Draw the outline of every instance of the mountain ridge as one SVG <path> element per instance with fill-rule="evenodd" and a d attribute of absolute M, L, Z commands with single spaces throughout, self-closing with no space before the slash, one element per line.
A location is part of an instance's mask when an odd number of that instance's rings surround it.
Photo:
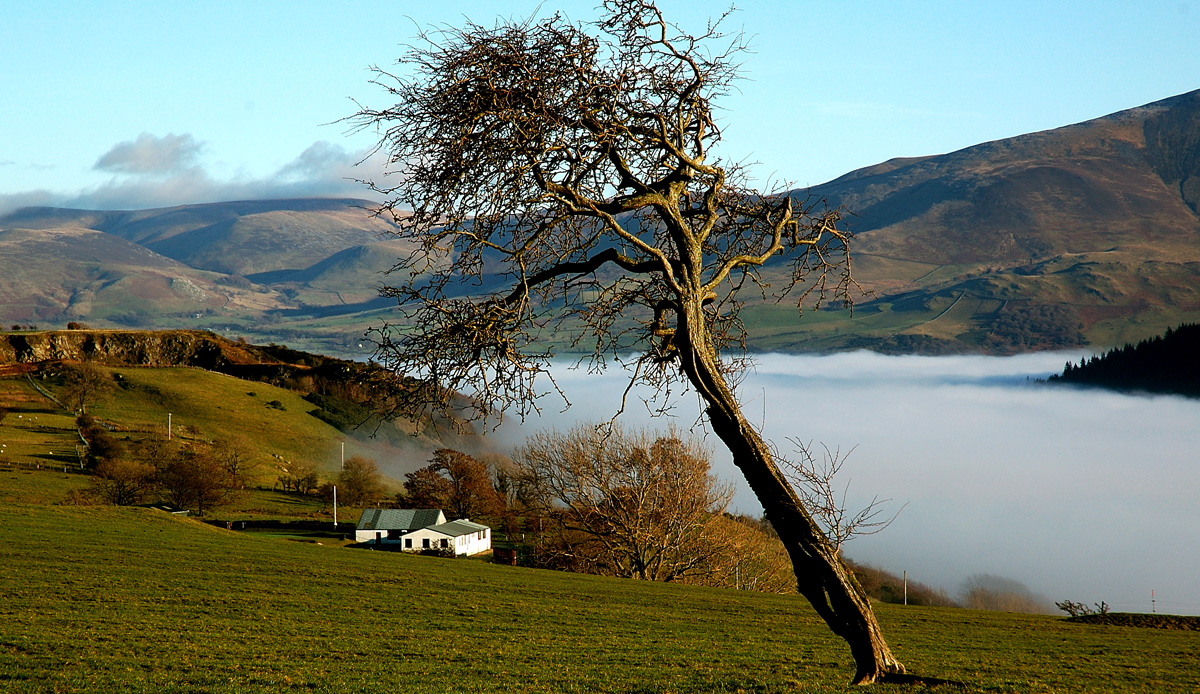
<path fill-rule="evenodd" d="M 1151 336 L 1174 324 L 1200 321 L 1200 89 L 1071 125 L 978 144 L 945 154 L 891 159 L 791 193 L 797 200 L 823 199 L 848 211 L 847 224 L 855 234 L 855 278 L 868 290 L 853 313 L 829 307 L 796 320 L 795 308 L 751 301 L 746 310 L 751 349 L 797 352 L 865 348 L 893 351 L 1014 353 L 1034 349 L 1104 347 Z M 23 208 L 0 219 L 0 323 L 91 321 L 103 326 L 210 329 L 342 354 L 365 355 L 358 346 L 362 330 L 390 316 L 376 293 L 390 267 L 412 247 L 390 236 L 391 220 L 371 214 L 371 202 L 348 198 L 307 198 L 291 200 L 257 200 L 120 211 Z M 133 263 L 134 250 L 126 248 L 123 262 L 109 261 L 120 244 L 78 230 L 85 229 L 155 252 L 142 267 Z M 46 258 L 46 240 L 71 235 L 78 247 L 56 246 L 60 257 Z M 766 280 L 781 272 L 778 265 L 763 269 Z"/>

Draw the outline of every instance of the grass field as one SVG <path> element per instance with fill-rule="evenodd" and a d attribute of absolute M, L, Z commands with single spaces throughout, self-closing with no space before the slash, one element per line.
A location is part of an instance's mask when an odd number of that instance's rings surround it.
<path fill-rule="evenodd" d="M 231 532 L 150 510 L 15 504 L 0 502 L 0 690 L 7 692 L 373 692 L 846 692 L 852 671 L 847 652 L 800 598 L 650 583 L 290 542 L 261 535 Z M 1200 689 L 1200 633 L 1076 625 L 1051 617 L 877 605 L 879 617 L 896 654 L 919 674 L 962 681 L 969 692 L 1194 692 Z M 908 691 L 911 687 L 880 685 L 881 691 Z"/>
<path fill-rule="evenodd" d="M 236 439 L 249 449 L 257 465 L 255 482 L 270 486 L 279 475 L 282 461 L 309 461 L 328 474 L 336 471 L 343 447 L 346 459 L 359 454 L 376 460 L 385 474 L 394 479 L 425 464 L 436 443 L 429 439 L 404 435 L 382 435 L 373 439 L 369 428 L 347 434 L 308 413 L 316 408 L 295 391 L 194 368 L 125 368 L 109 369 L 125 384 L 110 396 L 88 407 L 88 412 L 113 427 L 116 437 L 136 441 L 153 435 L 164 436 L 170 420 L 174 437 L 184 440 Z M 0 465 L 5 462 L 27 467 L 78 467 L 80 440 L 73 415 L 44 396 L 23 376 L 0 377 L 0 406 L 10 411 L 0 424 Z M 38 385 L 52 394 L 58 388 L 52 381 L 37 380 Z"/>

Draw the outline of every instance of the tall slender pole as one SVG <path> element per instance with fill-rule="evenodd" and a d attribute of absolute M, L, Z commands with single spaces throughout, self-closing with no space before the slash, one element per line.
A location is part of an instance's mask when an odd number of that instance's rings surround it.
<path fill-rule="evenodd" d="M 337 525 L 337 490 L 336 485 L 333 488 L 333 521 L 336 531 Z"/>
<path fill-rule="evenodd" d="M 345 443 L 344 440 L 341 444 L 341 465 L 340 469 L 344 471 L 345 454 L 344 456 L 345 450 Z"/>
<path fill-rule="evenodd" d="M 903 604 L 907 607 L 907 573 L 905 569 L 903 572 Z"/>
<path fill-rule="evenodd" d="M 172 413 L 168 412 L 168 439 L 170 442 L 172 435 Z"/>

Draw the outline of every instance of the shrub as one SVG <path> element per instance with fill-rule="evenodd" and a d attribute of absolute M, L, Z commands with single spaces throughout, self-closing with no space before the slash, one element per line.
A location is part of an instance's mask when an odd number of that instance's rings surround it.
<path fill-rule="evenodd" d="M 1070 617 L 1077 617 L 1095 615 L 1107 615 L 1110 608 L 1106 602 L 1095 603 L 1095 610 L 1082 603 L 1077 603 L 1066 599 L 1062 602 L 1055 602 L 1055 605 L 1061 610 L 1067 612 Z"/>
<path fill-rule="evenodd" d="M 362 404 L 341 398 L 314 393 L 305 394 L 304 399 L 318 407 L 308 413 L 344 432 L 348 433 L 370 420 L 373 414 L 370 408 Z"/>
<path fill-rule="evenodd" d="M 962 602 L 964 606 L 971 609 L 1034 614 L 1047 614 L 1051 612 L 1048 599 L 1035 594 L 1027 587 L 1014 579 L 988 574 L 977 574 L 965 580 L 962 590 Z"/>

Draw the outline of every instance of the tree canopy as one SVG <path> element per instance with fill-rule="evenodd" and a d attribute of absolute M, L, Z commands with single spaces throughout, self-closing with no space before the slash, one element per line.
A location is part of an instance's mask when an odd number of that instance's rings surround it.
<path fill-rule="evenodd" d="M 744 186 L 741 166 L 713 155 L 722 134 L 713 101 L 733 88 L 743 37 L 721 33 L 719 20 L 694 37 L 668 23 L 653 4 L 639 0 L 607 0 L 603 19 L 591 26 L 570 23 L 559 14 L 545 20 L 448 28 L 421 36 L 400 63 L 409 70 L 397 74 L 376 68 L 376 81 L 397 103 L 384 109 L 363 108 L 352 118 L 359 128 L 376 128 L 393 169 L 387 181 L 368 182 L 388 198 L 379 213 L 391 215 L 400 237 L 414 241 L 415 250 L 392 269 L 396 282 L 384 290 L 400 301 L 403 329 L 375 328 L 381 360 L 396 372 L 430 377 L 395 405 L 399 410 L 452 409 L 456 392 L 473 393 L 481 415 L 511 407 L 526 413 L 537 399 L 536 378 L 548 375 L 546 338 L 570 334 L 574 350 L 591 352 L 599 365 L 639 349 L 632 367 L 637 378 L 660 387 L 680 378 L 677 326 L 693 303 L 712 352 L 723 354 L 744 340 L 737 293 L 748 285 L 783 296 L 799 285 L 798 298 L 828 290 L 843 298 L 850 281 L 847 232 L 837 227 L 841 211 L 797 202 L 785 192 L 766 194 Z M 792 271 L 781 287 L 761 282 L 758 270 L 774 256 L 787 256 Z M 481 291 L 466 297 L 463 287 Z"/>
<path fill-rule="evenodd" d="M 534 434 L 514 455 L 535 505 L 555 522 L 554 542 L 543 543 L 548 554 L 597 573 L 648 580 L 673 581 L 713 571 L 712 558 L 725 550 L 719 519 L 731 500 L 733 488 L 716 480 L 710 473 L 710 453 L 696 441 L 675 431 L 660 436 L 645 432 L 627 432 L 618 426 L 606 431 L 583 422 L 566 433 L 544 432 Z"/>

